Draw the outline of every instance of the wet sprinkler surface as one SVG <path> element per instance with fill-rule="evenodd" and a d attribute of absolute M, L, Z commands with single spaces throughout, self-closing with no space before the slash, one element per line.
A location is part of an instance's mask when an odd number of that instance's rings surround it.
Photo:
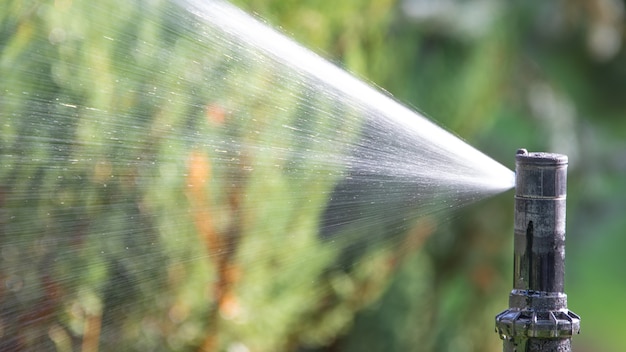
<path fill-rule="evenodd" d="M 567 296 L 564 291 L 565 267 L 565 225 L 567 169 L 567 156 L 558 154 L 544 153 L 530 153 L 524 149 L 519 149 L 516 155 L 515 211 L 514 230 L 514 284 L 509 299 L 509 309 L 496 316 L 496 330 L 504 341 L 504 351 L 571 351 L 571 337 L 580 332 L 580 317 L 568 309 Z"/>

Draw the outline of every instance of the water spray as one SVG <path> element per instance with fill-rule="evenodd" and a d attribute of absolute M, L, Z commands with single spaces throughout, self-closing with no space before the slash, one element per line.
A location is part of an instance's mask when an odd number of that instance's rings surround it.
<path fill-rule="evenodd" d="M 567 296 L 564 292 L 566 191 L 567 156 L 558 154 L 536 152 L 530 153 L 524 149 L 517 150 L 516 161 L 514 239 L 514 276 L 513 287 L 509 299 L 509 308 L 496 316 L 496 330 L 504 342 L 503 352 L 523 352 L 550 351 L 567 352 L 571 351 L 571 337 L 580 331 L 580 317 L 567 308 Z"/>

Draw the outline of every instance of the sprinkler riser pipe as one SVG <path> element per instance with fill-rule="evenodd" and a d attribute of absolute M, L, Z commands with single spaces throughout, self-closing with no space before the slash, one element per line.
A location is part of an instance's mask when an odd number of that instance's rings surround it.
<path fill-rule="evenodd" d="M 537 153 L 529 154 L 517 154 L 516 173 L 514 230 L 514 289 L 547 292 L 564 292 L 565 256 L 566 181 L 567 173 L 567 157 L 554 154 L 550 154 L 550 164 L 545 159 L 533 156 L 539 154 L 545 157 L 549 154 Z"/>
<path fill-rule="evenodd" d="M 509 297 L 509 309 L 496 316 L 496 330 L 504 341 L 503 351 L 508 352 L 552 351 L 567 352 L 571 351 L 571 336 L 579 332 L 580 317 L 567 309 L 567 296 L 564 292 L 565 260 L 565 232 L 567 157 L 563 155 L 544 153 L 529 153 L 521 148 L 516 155 L 516 175 L 514 237 L 514 262 L 513 289 Z"/>

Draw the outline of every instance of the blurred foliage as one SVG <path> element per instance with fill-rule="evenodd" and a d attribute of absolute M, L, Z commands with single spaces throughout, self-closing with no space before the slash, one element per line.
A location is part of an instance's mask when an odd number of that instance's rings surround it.
<path fill-rule="evenodd" d="M 116 348 L 138 350 L 224 350 L 243 342 L 254 351 L 284 350 L 304 339 L 324 342 L 339 332 L 351 315 L 332 313 L 342 300 L 325 308 L 328 314 L 317 316 L 319 303 L 338 294 L 322 280 L 328 263 L 334 258 L 335 248 L 319 244 L 316 220 L 334 183 L 316 179 L 316 173 L 332 174 L 334 167 L 316 170 L 304 160 L 289 174 L 280 166 L 292 160 L 286 155 L 242 147 L 247 139 L 262 139 L 267 150 L 305 149 L 324 156 L 326 144 L 309 145 L 285 133 L 280 140 L 274 137 L 276 129 L 299 118 L 288 109 L 269 117 L 261 101 L 270 101 L 279 106 L 295 106 L 299 87 L 281 80 L 269 63 L 256 63 L 244 86 L 240 85 L 242 62 L 252 62 L 256 53 L 247 48 L 213 46 L 193 17 L 174 3 L 110 1 L 94 4 L 87 1 L 29 2 L 15 1 L 3 8 L 1 73 L 2 159 L 2 282 L 2 350 L 112 350 Z M 349 146 L 349 112 L 335 107 L 347 120 L 321 119 L 306 132 L 343 135 Z M 313 96 L 320 106 L 333 103 Z M 231 110 L 241 114 L 241 118 L 230 117 Z M 216 90 L 211 83 L 226 82 Z"/>
<path fill-rule="evenodd" d="M 422 219 L 391 247 L 382 247 L 347 270 L 333 268 L 339 248 L 319 241 L 317 223 L 334 183 L 315 183 L 303 173 L 289 176 L 268 166 L 286 159 L 258 151 L 232 150 L 226 155 L 207 147 L 202 138 L 245 140 L 252 133 L 272 130 L 298 117 L 287 114 L 263 121 L 231 122 L 227 111 L 233 107 L 253 116 L 265 116 L 261 104 L 228 101 L 229 95 L 246 95 L 251 87 L 261 87 L 254 97 L 286 105 L 298 104 L 285 92 L 296 88 L 278 80 L 268 67 L 258 67 L 257 80 L 216 92 L 205 86 L 208 80 L 229 80 L 225 67 L 236 63 L 197 56 L 194 29 L 188 18 L 172 16 L 174 4 L 162 1 L 5 1 L 0 12 L 0 209 L 0 280 L 0 347 L 7 350 L 154 350 L 499 351 L 502 345 L 493 330 L 494 315 L 506 308 L 512 269 L 512 203 L 509 193 L 443 218 Z M 624 86 L 624 3 L 614 0 L 583 0 L 570 2 L 422 1 L 415 0 L 325 1 L 242 0 L 235 3 L 273 24 L 308 47 L 415 107 L 490 155 L 512 167 L 514 151 L 519 147 L 565 153 L 570 156 L 567 290 L 570 308 L 582 316 L 582 335 L 574 339 L 575 350 L 624 351 L 621 297 L 626 294 L 621 274 L 625 201 Z M 318 125 L 322 129 L 353 136 L 334 125 Z M 235 56 L 252 59 L 253 54 L 231 47 Z M 285 135 L 285 141 L 269 140 L 275 146 L 296 142 Z M 260 241 L 258 234 L 274 234 Z"/>
<path fill-rule="evenodd" d="M 359 117 L 353 109 L 315 91 L 296 80 L 285 79 L 274 62 L 264 61 L 258 49 L 244 42 L 229 42 L 225 34 L 204 25 L 177 3 L 109 1 L 95 4 L 87 1 L 28 2 L 11 1 L 2 10 L 0 77 L 2 132 L 1 204 L 0 235 L 2 239 L 1 348 L 8 350 L 186 350 L 292 350 L 301 345 L 320 346 L 331 341 L 348 326 L 355 311 L 378 296 L 391 265 L 386 265 L 390 252 L 381 253 L 352 268 L 349 274 L 332 268 L 340 245 L 320 239 L 317 225 L 329 195 L 342 172 L 340 162 L 316 163 L 317 158 L 344 156 L 359 131 Z M 304 125 L 306 133 L 342 143 L 319 143 L 282 127 Z M 317 111 L 332 111 L 343 119 L 323 118 Z"/>

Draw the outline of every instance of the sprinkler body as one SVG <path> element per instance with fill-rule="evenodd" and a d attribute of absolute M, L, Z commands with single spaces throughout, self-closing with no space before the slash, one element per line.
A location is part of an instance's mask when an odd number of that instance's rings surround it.
<path fill-rule="evenodd" d="M 547 153 L 530 153 L 523 149 L 519 149 L 516 156 L 515 210 L 514 231 L 514 273 L 513 288 L 509 297 L 509 308 L 496 316 L 496 330 L 504 341 L 504 352 L 523 352 L 550 351 L 567 352 L 571 351 L 571 336 L 580 332 L 580 317 L 567 308 L 567 296 L 564 292 L 565 252 L 566 175 L 567 171 L 567 156 Z"/>

